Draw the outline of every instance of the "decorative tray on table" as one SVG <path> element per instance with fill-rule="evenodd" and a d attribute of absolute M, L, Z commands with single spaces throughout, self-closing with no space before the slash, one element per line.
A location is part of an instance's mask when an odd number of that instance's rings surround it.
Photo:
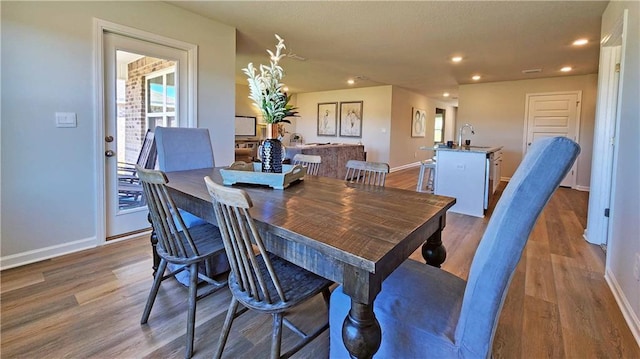
<path fill-rule="evenodd" d="M 262 172 L 262 164 L 257 162 L 249 163 L 239 161 L 233 163 L 228 167 L 220 170 L 224 185 L 232 185 L 236 183 L 240 183 L 266 185 L 275 189 L 282 189 L 286 188 L 295 181 L 302 180 L 308 169 L 300 165 L 282 165 L 282 173 L 272 173 Z"/>

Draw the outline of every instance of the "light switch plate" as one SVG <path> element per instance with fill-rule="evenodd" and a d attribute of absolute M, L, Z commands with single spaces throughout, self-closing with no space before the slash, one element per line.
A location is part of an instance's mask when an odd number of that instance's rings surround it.
<path fill-rule="evenodd" d="M 56 127 L 61 128 L 73 128 L 77 127 L 77 118 L 76 113 L 70 112 L 56 112 L 55 115 L 56 123 Z"/>

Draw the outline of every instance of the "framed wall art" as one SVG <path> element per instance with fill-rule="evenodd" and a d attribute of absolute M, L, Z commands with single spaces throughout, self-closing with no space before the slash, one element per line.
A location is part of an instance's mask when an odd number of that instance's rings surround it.
<path fill-rule="evenodd" d="M 340 136 L 345 137 L 362 137 L 363 101 L 353 101 L 349 102 L 340 102 Z"/>
<path fill-rule="evenodd" d="M 412 109 L 411 130 L 411 137 L 425 137 L 426 129 L 426 111 L 422 109 L 414 108 Z"/>
<path fill-rule="evenodd" d="M 329 102 L 327 103 L 318 103 L 317 122 L 317 136 L 337 136 L 337 118 L 338 102 Z"/>

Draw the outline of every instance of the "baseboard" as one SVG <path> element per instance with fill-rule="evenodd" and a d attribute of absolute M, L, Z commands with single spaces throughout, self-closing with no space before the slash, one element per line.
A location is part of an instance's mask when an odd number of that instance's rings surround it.
<path fill-rule="evenodd" d="M 96 247 L 97 243 L 96 237 L 92 237 L 76 241 L 25 252 L 0 257 L 0 270 L 3 270 L 20 266 L 48 259 L 75 252 L 82 250 Z"/>
<path fill-rule="evenodd" d="M 609 286 L 615 298 L 624 317 L 638 345 L 640 345 L 640 321 L 638 317 L 631 307 L 626 297 L 620 287 L 614 275 L 607 268 L 605 271 L 605 279 Z"/>
<path fill-rule="evenodd" d="M 420 162 L 413 162 L 415 163 L 411 163 L 396 167 L 390 169 L 390 172 L 394 172 L 410 168 L 420 166 Z"/>
<path fill-rule="evenodd" d="M 500 180 L 502 182 L 509 182 L 511 178 L 512 177 L 501 177 Z"/>
<path fill-rule="evenodd" d="M 579 191 L 584 191 L 588 192 L 590 191 L 590 187 L 588 186 L 586 186 L 576 185 L 575 189 Z"/>

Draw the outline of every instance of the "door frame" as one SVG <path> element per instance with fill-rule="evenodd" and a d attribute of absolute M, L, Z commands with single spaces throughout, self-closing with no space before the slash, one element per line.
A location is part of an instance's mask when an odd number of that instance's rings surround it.
<path fill-rule="evenodd" d="M 583 236 L 587 242 L 600 245 L 607 245 L 611 236 L 610 222 L 615 214 L 611 201 L 616 192 L 615 181 L 618 165 L 618 132 L 620 120 L 620 98 L 623 87 L 624 61 L 626 45 L 626 28 L 629 11 L 625 9 L 622 15 L 602 37 L 600 44 L 600 63 L 598 81 L 595 126 L 594 130 L 592 168 L 590 187 L 591 189 L 588 206 L 587 224 Z M 620 64 L 619 72 L 616 79 L 615 69 L 616 63 Z M 609 265 L 609 251 L 607 251 L 605 267 Z M 609 218 L 605 217 L 604 212 L 605 208 L 609 208 Z"/>
<path fill-rule="evenodd" d="M 187 79 L 186 120 L 189 127 L 197 127 L 197 89 L 198 49 L 196 45 L 126 26 L 99 19 L 94 17 L 93 21 L 94 35 L 94 66 L 93 70 L 94 76 L 94 95 L 95 159 L 95 169 L 96 217 L 96 245 L 102 245 L 106 244 L 106 192 L 104 154 L 106 149 L 104 140 L 105 136 L 104 128 L 105 114 L 105 78 L 103 69 L 104 65 L 104 34 L 108 32 L 182 50 L 187 53 Z M 112 243 L 129 238 L 123 237 L 119 239 L 108 241 Z"/>
<path fill-rule="evenodd" d="M 545 92 L 543 93 L 527 93 L 525 99 L 524 130 L 522 148 L 522 153 L 523 159 L 528 149 L 529 114 L 529 102 L 531 97 L 536 96 L 545 96 L 562 95 L 575 94 L 580 105 L 576 108 L 576 115 L 575 132 L 570 135 L 574 137 L 571 139 L 580 144 L 580 138 L 579 138 L 581 119 L 582 97 L 582 90 L 577 90 L 575 91 Z M 575 189 L 577 188 L 577 183 L 578 165 L 580 154 L 571 169 L 574 173 L 570 188 Z"/>

